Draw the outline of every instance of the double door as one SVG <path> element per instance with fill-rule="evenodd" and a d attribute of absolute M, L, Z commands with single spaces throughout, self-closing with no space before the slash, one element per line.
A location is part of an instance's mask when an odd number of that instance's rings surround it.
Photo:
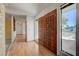
<path fill-rule="evenodd" d="M 41 44 L 50 50 L 54 53 L 57 54 L 57 10 L 55 10 L 47 14 L 39 19 L 39 43 Z"/>

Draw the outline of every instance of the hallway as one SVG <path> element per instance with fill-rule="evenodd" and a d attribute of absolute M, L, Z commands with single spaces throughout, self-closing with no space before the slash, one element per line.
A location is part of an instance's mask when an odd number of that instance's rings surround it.
<path fill-rule="evenodd" d="M 79 25 L 78 27 L 79 20 L 76 19 L 79 19 L 76 14 L 77 14 L 76 11 L 79 10 L 79 4 L 73 3 L 49 3 L 51 4 L 47 3 L 14 3 L 8 4 L 10 3 L 3 3 L 5 4 L 0 4 L 0 20 L 1 18 L 0 23 L 0 56 L 6 56 L 4 55 L 9 56 L 63 56 L 61 55 L 68 56 L 66 55 L 71 56 L 71 55 L 75 56 L 75 55 L 79 56 L 79 41 L 78 39 L 79 33 L 78 29 Z M 77 24 L 77 28 L 76 26 Z"/>
<path fill-rule="evenodd" d="M 50 56 L 54 56 L 54 54 L 50 51 L 41 45 L 37 45 L 39 44 L 33 41 L 27 42 L 26 43 L 24 38 L 23 35 L 17 35 L 16 38 L 15 42 L 12 44 L 11 45 L 11 46 L 8 51 L 7 56 L 48 56 L 46 55 Z"/>

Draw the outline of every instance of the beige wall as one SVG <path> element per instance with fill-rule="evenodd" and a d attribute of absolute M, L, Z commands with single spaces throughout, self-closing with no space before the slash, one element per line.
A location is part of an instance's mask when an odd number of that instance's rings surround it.
<path fill-rule="evenodd" d="M 5 38 L 11 40 L 11 16 L 7 15 L 9 16 L 6 15 L 5 20 Z"/>
<path fill-rule="evenodd" d="M 6 51 L 7 51 L 11 43 L 12 37 L 11 39 L 12 35 L 11 36 L 12 33 L 11 28 L 12 30 L 11 21 L 11 15 L 7 14 L 5 14 L 5 47 Z"/>

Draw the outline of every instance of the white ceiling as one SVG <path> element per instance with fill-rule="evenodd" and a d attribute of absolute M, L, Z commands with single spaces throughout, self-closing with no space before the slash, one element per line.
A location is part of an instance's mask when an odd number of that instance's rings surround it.
<path fill-rule="evenodd" d="M 6 5 L 6 13 L 8 13 L 14 15 L 27 15 L 34 16 L 38 15 L 41 11 L 48 7 L 52 6 L 53 7 L 59 4 L 53 3 L 9 3 L 4 5 Z"/>

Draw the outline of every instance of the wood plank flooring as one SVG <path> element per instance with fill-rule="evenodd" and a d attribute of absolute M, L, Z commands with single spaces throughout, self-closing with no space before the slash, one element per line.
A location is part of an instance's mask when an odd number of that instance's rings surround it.
<path fill-rule="evenodd" d="M 24 35 L 18 34 L 16 37 L 16 41 L 14 42 L 25 42 L 25 38 Z"/>
<path fill-rule="evenodd" d="M 11 46 L 7 53 L 7 56 L 55 56 L 53 53 L 41 45 L 40 45 L 34 41 L 27 42 L 26 43 L 24 38 L 23 35 L 17 35 L 16 38 L 15 42 L 12 44 L 11 45 Z"/>

